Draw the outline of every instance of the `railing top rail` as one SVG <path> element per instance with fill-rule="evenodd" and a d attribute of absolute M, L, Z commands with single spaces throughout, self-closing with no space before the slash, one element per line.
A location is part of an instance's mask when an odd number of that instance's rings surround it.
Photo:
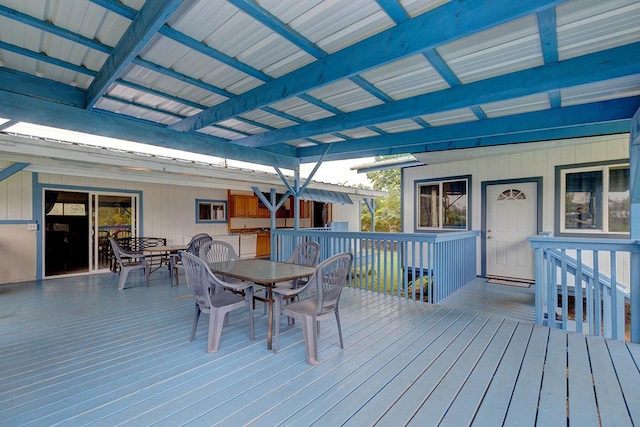
<path fill-rule="evenodd" d="M 564 249 L 596 250 L 629 252 L 640 253 L 640 241 L 628 239 L 613 239 L 591 238 L 582 238 L 532 236 L 527 238 L 533 248 Z"/>
<path fill-rule="evenodd" d="M 480 232 L 475 230 L 467 231 L 455 231 L 440 233 L 411 233 L 363 232 L 324 231 L 319 230 L 307 229 L 294 230 L 288 229 L 276 229 L 271 233 L 275 234 L 297 236 L 339 238 L 350 238 L 366 240 L 384 240 L 407 241 L 440 242 L 470 238 L 474 238 L 479 236 Z"/>

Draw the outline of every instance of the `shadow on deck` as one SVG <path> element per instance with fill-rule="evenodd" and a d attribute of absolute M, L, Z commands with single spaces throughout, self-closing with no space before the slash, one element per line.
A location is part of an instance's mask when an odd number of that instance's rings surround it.
<path fill-rule="evenodd" d="M 193 342 L 189 342 L 193 300 L 187 287 L 169 287 L 168 276 L 154 272 L 150 289 L 141 285 L 141 276 L 133 276 L 132 287 L 118 292 L 116 275 L 105 274 L 0 286 L 0 425 L 40 426 L 45 425 L 229 425 L 361 426 L 366 425 L 568 425 L 640 425 L 640 346 L 564 332 L 471 309 L 428 304 L 346 288 L 340 310 L 346 349 L 340 349 L 334 322 L 324 323 L 320 341 L 320 364 L 314 367 L 307 365 L 300 327 L 289 328 L 282 319 L 281 350 L 277 355 L 266 349 L 266 319 L 257 311 L 255 341 L 249 341 L 246 313 L 233 312 L 222 336 L 219 353 L 206 354 L 206 315 Z"/>

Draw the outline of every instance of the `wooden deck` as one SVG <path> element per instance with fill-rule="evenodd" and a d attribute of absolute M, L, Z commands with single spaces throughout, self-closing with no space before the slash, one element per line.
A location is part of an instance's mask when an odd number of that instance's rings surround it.
<path fill-rule="evenodd" d="M 559 331 L 481 311 L 426 304 L 346 288 L 340 307 L 346 349 L 340 350 L 334 323 L 323 324 L 320 346 L 320 366 L 310 367 L 306 362 L 300 327 L 288 328 L 284 319 L 280 353 L 266 351 L 266 320 L 257 309 L 257 339 L 250 342 L 245 313 L 233 313 L 217 354 L 206 354 L 206 316 L 202 319 L 194 342 L 188 342 L 193 302 L 187 287 L 169 287 L 167 275 L 160 272 L 152 274 L 152 287 L 144 288 L 138 275 L 132 272 L 132 287 L 118 292 L 116 276 L 111 274 L 48 280 L 43 282 L 0 286 L 0 426 L 96 425 L 100 426 L 255 425 L 329 426 L 532 425 L 640 425 L 640 346 Z"/>

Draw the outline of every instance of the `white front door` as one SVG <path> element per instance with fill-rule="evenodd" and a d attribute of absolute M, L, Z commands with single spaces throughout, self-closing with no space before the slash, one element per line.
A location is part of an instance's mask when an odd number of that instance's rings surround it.
<path fill-rule="evenodd" d="M 491 185 L 487 185 L 486 242 L 486 277 L 497 277 L 529 281 L 534 281 L 534 252 L 526 238 L 537 234 L 537 182 L 525 182 Z"/>

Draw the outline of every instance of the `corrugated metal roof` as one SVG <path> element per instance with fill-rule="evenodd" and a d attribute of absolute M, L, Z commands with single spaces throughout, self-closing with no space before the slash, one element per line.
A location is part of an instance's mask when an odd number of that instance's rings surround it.
<path fill-rule="evenodd" d="M 353 202 L 348 194 L 338 192 L 323 190 L 316 189 L 312 189 L 306 188 L 300 196 L 302 199 L 328 203 L 353 204 Z"/>
<path fill-rule="evenodd" d="M 334 145 L 325 159 L 404 153 L 421 145 L 405 143 L 414 131 L 450 125 L 451 147 L 455 147 L 457 123 L 512 117 L 516 124 L 520 114 L 542 110 L 557 118 L 566 106 L 585 105 L 596 110 L 599 102 L 638 96 L 640 67 L 635 64 L 640 53 L 640 0 L 532 0 L 527 2 L 508 0 L 451 2 L 444 0 L 332 0 L 201 0 L 179 1 L 0 0 L 0 96 L 9 100 L 0 105 L 0 116 L 45 125 L 126 138 L 131 135 L 145 143 L 154 143 L 156 126 L 170 133 L 162 139 L 189 150 L 253 161 L 297 163 L 318 160 L 326 144 Z M 635 97 L 616 107 L 618 124 L 640 106 Z M 513 126 L 505 130 L 496 125 L 495 134 L 514 132 Z M 96 121 L 87 120 L 84 113 L 96 114 Z M 182 132 L 194 139 L 182 144 Z M 152 11 L 168 7 L 166 14 Z M 506 77 L 492 86 L 493 78 Z M 103 120 L 107 111 L 114 119 Z M 37 115 L 46 108 L 53 113 Z M 584 128 L 592 123 L 572 124 Z"/>

